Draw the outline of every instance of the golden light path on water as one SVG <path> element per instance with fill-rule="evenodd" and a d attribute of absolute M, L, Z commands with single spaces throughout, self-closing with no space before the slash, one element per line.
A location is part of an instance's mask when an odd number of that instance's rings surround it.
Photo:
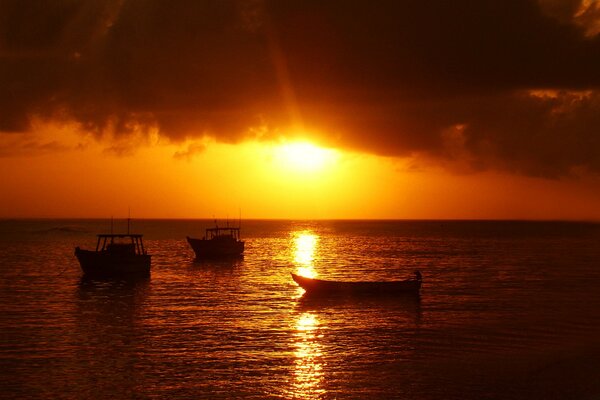
<path fill-rule="evenodd" d="M 294 396 L 298 398 L 317 398 L 323 395 L 325 391 L 322 386 L 324 378 L 323 372 L 321 334 L 319 330 L 319 321 L 316 315 L 310 312 L 304 312 L 299 315 L 295 325 L 294 344 L 296 349 L 294 353 L 295 357 L 294 382 Z M 293 233 L 294 254 L 293 254 L 298 274 L 307 277 L 315 277 L 317 274 L 314 268 L 314 263 L 319 237 L 310 231 L 299 231 Z M 304 290 L 299 288 L 299 296 Z"/>
<path fill-rule="evenodd" d="M 315 254 L 318 243 L 318 236 L 310 231 L 294 232 L 294 261 L 297 266 L 297 274 L 308 277 L 316 277 L 317 274 L 314 268 L 314 262 Z"/>
<path fill-rule="evenodd" d="M 296 324 L 295 343 L 296 350 L 295 355 L 294 387 L 296 397 L 301 398 L 316 398 L 324 394 L 325 390 L 322 385 L 324 379 L 322 357 L 323 357 L 321 339 L 323 335 L 319 331 L 319 322 L 316 316 L 312 313 L 308 312 L 304 312 L 299 317 Z"/>

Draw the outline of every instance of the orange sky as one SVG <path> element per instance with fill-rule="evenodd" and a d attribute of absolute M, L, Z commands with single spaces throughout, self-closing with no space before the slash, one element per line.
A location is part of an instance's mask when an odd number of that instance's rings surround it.
<path fill-rule="evenodd" d="M 210 141 L 173 144 L 155 137 L 136 145 L 134 154 L 115 155 L 106 143 L 71 132 L 68 127 L 61 130 L 47 128 L 58 149 L 0 158 L 3 192 L 0 198 L 1 217 L 125 217 L 130 207 L 133 217 L 141 218 L 237 218 L 240 208 L 244 218 L 322 219 L 341 218 L 409 219 L 413 218 L 556 219 L 600 220 L 600 181 L 592 178 L 544 179 L 492 172 L 468 173 L 449 172 L 435 165 L 415 167 L 415 159 L 385 157 L 332 149 L 322 149 L 303 142 L 268 142 L 250 141 L 233 145 Z M 35 138 L 41 142 L 45 140 L 40 132 Z M 195 153 L 188 151 L 196 148 L 201 150 Z"/>
<path fill-rule="evenodd" d="M 0 217 L 125 217 L 129 208 L 135 218 L 224 218 L 241 214 L 246 218 L 467 218 L 600 220 L 600 3 L 586 0 L 379 1 L 376 8 L 370 1 L 242 0 L 225 1 L 109 0 L 98 2 L 57 0 L 52 2 L 9 0 L 0 3 Z"/>

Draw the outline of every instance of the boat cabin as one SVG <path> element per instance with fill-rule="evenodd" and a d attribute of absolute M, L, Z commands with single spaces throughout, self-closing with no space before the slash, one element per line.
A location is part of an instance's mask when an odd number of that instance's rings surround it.
<path fill-rule="evenodd" d="M 143 245 L 142 238 L 143 234 L 99 234 L 96 248 L 96 252 L 104 252 L 125 255 L 145 255 L 146 251 Z"/>
<path fill-rule="evenodd" d="M 240 228 L 229 228 L 231 227 L 223 228 L 216 227 L 214 228 L 210 228 L 206 229 L 206 236 L 203 238 L 206 240 L 232 239 L 236 241 L 240 241 Z"/>

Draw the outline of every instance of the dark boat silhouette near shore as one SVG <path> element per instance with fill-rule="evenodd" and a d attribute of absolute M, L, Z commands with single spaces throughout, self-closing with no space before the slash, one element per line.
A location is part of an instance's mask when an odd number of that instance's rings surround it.
<path fill-rule="evenodd" d="M 316 295 L 392 295 L 408 294 L 418 295 L 420 291 L 422 280 L 420 272 L 416 270 L 414 279 L 410 279 L 399 281 L 343 281 L 323 280 L 314 278 L 310 278 L 291 273 L 293 280 L 309 294 Z"/>
<path fill-rule="evenodd" d="M 147 276 L 150 274 L 151 262 L 151 257 L 144 248 L 141 234 L 128 234 L 101 234 L 97 235 L 98 239 L 95 250 L 85 250 L 78 247 L 75 248 L 75 254 L 85 275 L 91 277 L 118 277 Z"/>
<path fill-rule="evenodd" d="M 192 248 L 198 260 L 209 258 L 216 258 L 239 257 L 243 255 L 245 242 L 240 239 L 240 227 L 233 228 L 229 227 L 224 228 L 216 227 L 206 229 L 206 235 L 201 239 L 187 237 L 188 242 Z"/>

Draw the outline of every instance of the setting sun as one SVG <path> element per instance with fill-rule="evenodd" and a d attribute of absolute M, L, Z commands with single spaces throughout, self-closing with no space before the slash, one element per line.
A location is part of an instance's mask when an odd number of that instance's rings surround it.
<path fill-rule="evenodd" d="M 284 167 L 298 171 L 307 172 L 313 172 L 321 170 L 328 164 L 332 163 L 336 160 L 336 155 L 335 151 L 322 148 L 314 145 L 308 142 L 295 142 L 281 145 L 277 148 L 276 153 L 278 160 Z"/>

